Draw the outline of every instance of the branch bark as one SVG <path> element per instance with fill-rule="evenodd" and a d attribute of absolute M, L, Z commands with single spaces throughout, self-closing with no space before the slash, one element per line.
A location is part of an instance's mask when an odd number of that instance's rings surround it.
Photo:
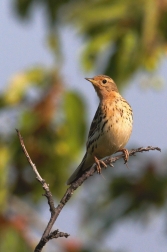
<path fill-rule="evenodd" d="M 15 129 L 18 135 L 22 149 L 29 163 L 33 170 L 36 175 L 36 179 L 41 183 L 44 191 L 44 195 L 47 198 L 49 207 L 50 207 L 51 216 L 49 221 L 41 238 L 34 251 L 35 252 L 41 252 L 43 248 L 49 240 L 53 239 L 54 238 L 64 237 L 68 238 L 69 234 L 62 232 L 61 233 L 58 229 L 52 232 L 51 231 L 52 228 L 61 211 L 65 205 L 70 199 L 77 188 L 82 185 L 82 183 L 96 172 L 96 164 L 93 165 L 89 170 L 84 172 L 80 178 L 79 178 L 68 187 L 65 193 L 57 207 L 55 207 L 53 197 L 50 191 L 49 186 L 45 181 L 40 175 L 37 169 L 35 164 L 32 161 L 27 151 L 22 137 L 19 131 L 20 130 Z M 139 153 L 148 151 L 153 150 L 161 151 L 160 147 L 155 147 L 149 146 L 147 147 L 141 147 L 137 149 L 133 149 L 129 151 L 129 156 L 133 156 L 137 153 L 139 152 Z M 105 164 L 113 167 L 113 163 L 122 158 L 124 158 L 124 154 L 123 154 L 112 157 L 110 156 L 103 159 L 103 161 Z"/>

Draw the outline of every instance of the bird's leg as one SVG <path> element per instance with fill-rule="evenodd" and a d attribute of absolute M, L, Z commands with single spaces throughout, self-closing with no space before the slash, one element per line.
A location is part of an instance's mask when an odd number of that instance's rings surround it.
<path fill-rule="evenodd" d="M 95 164 L 96 162 L 97 172 L 99 174 L 101 174 L 101 168 L 100 164 L 102 164 L 106 169 L 107 165 L 101 160 L 100 160 L 95 156 L 94 155 Z"/>
<path fill-rule="evenodd" d="M 128 161 L 129 157 L 129 153 L 128 149 L 122 149 L 117 151 L 118 152 L 123 152 L 124 156 L 125 165 Z"/>

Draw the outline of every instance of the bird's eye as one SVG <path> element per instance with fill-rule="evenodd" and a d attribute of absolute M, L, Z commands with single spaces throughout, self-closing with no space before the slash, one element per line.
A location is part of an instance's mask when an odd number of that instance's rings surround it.
<path fill-rule="evenodd" d="M 101 82 L 104 84 L 108 81 L 105 79 Z"/>

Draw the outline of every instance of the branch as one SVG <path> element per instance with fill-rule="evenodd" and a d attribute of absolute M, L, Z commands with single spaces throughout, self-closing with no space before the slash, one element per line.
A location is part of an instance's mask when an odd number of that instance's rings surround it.
<path fill-rule="evenodd" d="M 44 196 L 46 196 L 50 208 L 51 216 L 46 228 L 39 242 L 34 251 L 35 252 L 41 252 L 43 248 L 49 240 L 60 237 L 64 237 L 68 238 L 69 234 L 61 232 L 60 233 L 58 229 L 52 232 L 51 231 L 52 227 L 60 213 L 62 209 L 69 200 L 73 194 L 74 191 L 80 186 L 81 186 L 84 181 L 91 176 L 97 171 L 96 166 L 96 164 L 93 164 L 93 165 L 89 170 L 84 172 L 80 178 L 79 178 L 69 186 L 57 207 L 54 206 L 54 202 L 53 197 L 49 189 L 49 186 L 45 181 L 40 175 L 35 165 L 32 161 L 28 153 L 24 144 L 23 138 L 18 130 L 15 131 L 17 132 L 20 142 L 21 146 L 26 157 L 29 163 L 36 175 L 36 179 L 42 184 L 43 189 L 45 192 Z M 142 147 L 128 151 L 129 155 L 129 156 L 133 156 L 138 152 L 144 152 L 152 150 L 156 150 L 161 151 L 161 149 L 157 147 L 153 147 L 150 146 L 146 147 Z M 103 161 L 106 165 L 109 165 L 113 167 L 113 163 L 122 158 L 124 158 L 124 154 L 122 154 L 117 156 L 104 158 Z"/>

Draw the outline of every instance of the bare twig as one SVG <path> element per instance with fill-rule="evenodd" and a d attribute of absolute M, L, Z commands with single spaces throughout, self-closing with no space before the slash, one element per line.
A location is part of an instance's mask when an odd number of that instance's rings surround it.
<path fill-rule="evenodd" d="M 46 243 L 50 240 L 54 238 L 62 237 L 66 237 L 66 238 L 70 235 L 68 234 L 63 232 L 59 232 L 59 230 L 56 230 L 52 232 L 50 232 L 56 220 L 62 209 L 69 200 L 73 194 L 74 191 L 80 186 L 81 186 L 84 181 L 91 176 L 96 172 L 96 166 L 95 164 L 88 170 L 84 172 L 80 178 L 79 178 L 69 186 L 57 207 L 54 206 L 54 202 L 53 197 L 49 189 L 49 186 L 45 181 L 40 175 L 35 165 L 32 161 L 28 153 L 24 144 L 23 138 L 18 130 L 16 130 L 24 153 L 28 161 L 36 175 L 37 180 L 41 183 L 44 191 L 45 191 L 45 195 L 48 201 L 48 203 L 50 207 L 51 216 L 46 228 L 39 242 L 34 251 L 35 252 L 41 252 Z M 136 154 L 134 153 L 140 152 L 144 152 L 152 150 L 156 150 L 161 151 L 161 149 L 157 147 L 153 147 L 149 146 L 147 147 L 141 147 L 137 149 L 133 149 L 129 151 L 129 156 L 132 156 Z M 109 165 L 113 167 L 113 163 L 114 163 L 118 160 L 124 157 L 124 154 L 122 154 L 117 156 L 104 158 L 103 161 L 106 165 Z"/>

